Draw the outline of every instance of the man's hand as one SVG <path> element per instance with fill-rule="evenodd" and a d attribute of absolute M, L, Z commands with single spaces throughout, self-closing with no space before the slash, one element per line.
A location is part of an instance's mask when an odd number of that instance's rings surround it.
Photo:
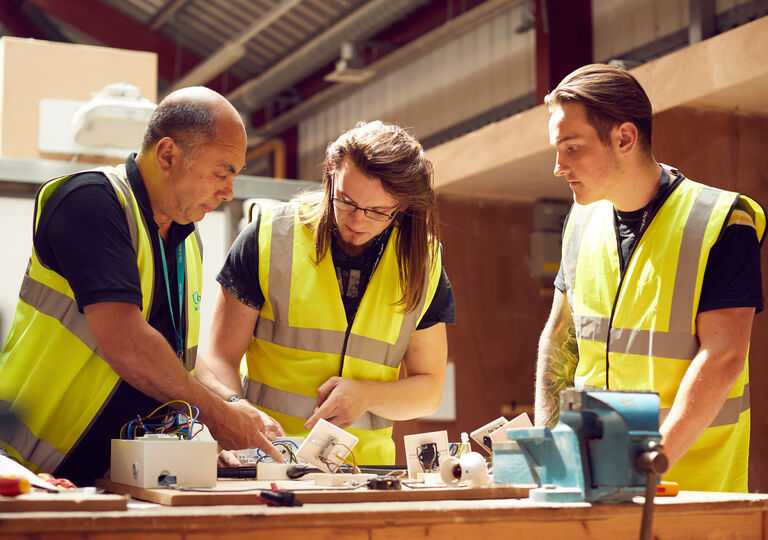
<path fill-rule="evenodd" d="M 328 379 L 318 390 L 317 406 L 304 427 L 310 430 L 322 418 L 342 428 L 350 427 L 367 412 L 380 417 L 396 421 L 415 418 L 433 413 L 439 406 L 443 390 L 447 356 L 447 344 L 445 323 L 439 323 L 412 333 L 408 347 L 402 360 L 405 376 L 395 381 L 359 380 L 335 376 Z"/>
<path fill-rule="evenodd" d="M 264 428 L 264 433 L 270 441 L 280 438 L 286 437 L 286 434 L 279 422 L 269 415 L 254 407 L 251 407 L 260 415 Z"/>
<path fill-rule="evenodd" d="M 312 415 L 305 424 L 305 429 L 311 429 L 322 418 L 342 428 L 348 427 L 356 422 L 368 409 L 367 402 L 368 394 L 365 389 L 365 382 L 341 377 L 332 377 L 318 388 L 318 404 Z"/>
<path fill-rule="evenodd" d="M 232 450 L 223 450 L 218 454 L 217 465 L 219 467 L 239 467 L 243 464 L 238 459 L 236 451 Z"/>
<path fill-rule="evenodd" d="M 277 462 L 283 462 L 282 454 L 270 441 L 286 435 L 278 422 L 243 400 L 233 403 L 223 402 L 226 419 L 213 422 L 208 426 L 213 437 L 222 448 L 232 450 L 250 448 L 258 448 L 264 451 Z"/>

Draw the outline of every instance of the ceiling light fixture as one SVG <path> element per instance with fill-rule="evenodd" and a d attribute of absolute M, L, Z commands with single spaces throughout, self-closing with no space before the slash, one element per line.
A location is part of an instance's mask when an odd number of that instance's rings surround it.
<path fill-rule="evenodd" d="M 359 84 L 368 80 L 376 73 L 373 70 L 365 69 L 363 60 L 360 58 L 353 43 L 346 41 L 341 44 L 341 58 L 336 62 L 334 71 L 324 76 L 324 80 L 328 82 L 347 83 Z"/>

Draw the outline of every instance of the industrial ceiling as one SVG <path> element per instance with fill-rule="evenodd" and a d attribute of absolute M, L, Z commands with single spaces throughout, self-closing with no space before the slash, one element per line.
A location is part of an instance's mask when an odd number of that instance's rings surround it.
<path fill-rule="evenodd" d="M 265 139 L 285 125 L 274 120 L 323 91 L 374 75 L 365 67 L 423 35 L 483 4 L 487 0 L 66 0 L 0 0 L 0 34 L 149 51 L 158 53 L 159 96 L 182 86 L 206 85 L 226 95 L 237 108 L 250 117 L 253 144 Z M 487 4 L 510 6 L 527 0 L 489 0 Z"/>

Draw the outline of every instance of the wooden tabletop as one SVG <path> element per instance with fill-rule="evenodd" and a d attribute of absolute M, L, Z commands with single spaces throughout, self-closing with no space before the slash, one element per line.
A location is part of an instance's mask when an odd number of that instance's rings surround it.
<path fill-rule="evenodd" d="M 537 539 L 566 538 L 570 540 L 585 538 L 638 538 L 642 511 L 642 497 L 632 503 L 592 505 L 587 503 L 541 504 L 522 499 L 450 500 L 305 504 L 300 507 L 269 507 L 262 504 L 207 506 L 164 506 L 132 500 L 125 511 L 84 511 L 0 512 L 0 538 L 7 535 L 17 539 L 59 538 L 100 539 L 115 537 L 158 540 L 163 539 L 225 540 L 246 538 L 307 540 L 317 538 L 384 540 L 424 538 L 501 539 L 517 537 Z M 768 521 L 768 495 L 689 492 L 682 492 L 676 497 L 658 498 L 654 513 L 654 536 L 659 539 L 714 538 L 765 538 Z"/>

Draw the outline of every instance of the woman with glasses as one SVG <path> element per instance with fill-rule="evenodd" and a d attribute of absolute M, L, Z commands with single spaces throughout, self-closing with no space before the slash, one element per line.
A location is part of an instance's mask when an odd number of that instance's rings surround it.
<path fill-rule="evenodd" d="M 236 240 L 217 279 L 221 285 L 206 360 L 198 360 L 196 376 L 224 399 L 243 396 L 261 411 L 267 436 L 304 436 L 322 418 L 348 430 L 360 439 L 353 452 L 359 464 L 394 464 L 395 447 L 391 437 L 393 422 L 432 414 L 440 405 L 447 354 L 445 325 L 454 321 L 454 297 L 442 266 L 438 215 L 433 187 L 433 169 L 418 141 L 398 126 L 377 122 L 360 123 L 328 146 L 322 190 L 302 194 L 289 203 L 278 204 L 258 214 Z M 243 386 L 239 369 L 243 353 L 247 362 L 247 376 Z"/>

